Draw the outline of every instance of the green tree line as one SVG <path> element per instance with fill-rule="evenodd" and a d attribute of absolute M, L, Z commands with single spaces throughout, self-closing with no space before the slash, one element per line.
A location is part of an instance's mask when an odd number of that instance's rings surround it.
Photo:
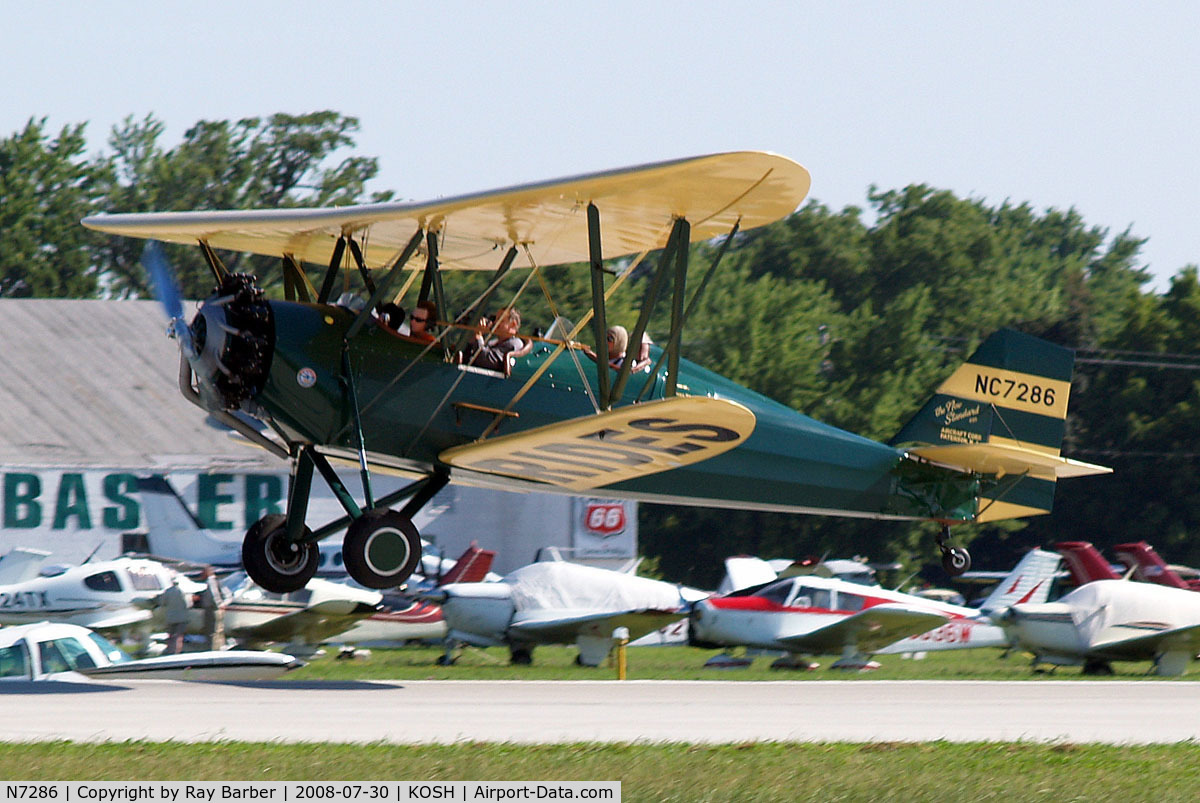
<path fill-rule="evenodd" d="M 774 225 L 737 235 L 695 308 L 683 341 L 684 356 L 818 419 L 879 440 L 891 436 L 987 334 L 1006 325 L 1079 350 L 1064 454 L 1115 467 L 1113 476 L 1061 482 L 1052 515 L 954 529 L 956 540 L 970 543 L 977 567 L 1006 568 L 1028 547 L 1085 539 L 1102 547 L 1144 538 L 1172 561 L 1200 563 L 1200 355 L 1194 353 L 1200 321 L 1200 278 L 1194 265 L 1182 266 L 1165 293 L 1152 293 L 1139 258 L 1144 239 L 1085 221 L 1075 210 L 1039 209 L 1028 203 L 992 204 L 924 185 L 868 192 L 866 206 L 832 210 L 814 201 Z M 196 123 L 173 148 L 163 145 L 164 125 L 151 116 L 127 119 L 111 131 L 104 150 L 89 156 L 83 123 L 52 132 L 37 118 L 0 143 L 0 296 L 142 298 L 150 293 L 138 261 L 141 243 L 84 231 L 77 221 L 91 213 L 344 204 L 387 200 L 393 193 L 367 193 L 366 186 L 378 173 L 377 159 L 354 155 L 357 119 L 327 112 Z M 738 552 L 781 557 L 862 554 L 879 561 L 899 561 L 938 580 L 932 525 L 644 504 L 640 509 L 640 543 L 667 579 L 713 586 L 724 557 Z M 548 326 L 555 311 L 576 320 L 591 305 L 588 271 L 562 265 L 543 271 L 553 307 L 535 281 L 519 296 L 528 326 Z M 609 319 L 632 327 L 656 254 L 637 266 L 615 263 L 613 272 L 634 271 L 610 302 Z M 171 248 L 188 296 L 207 296 L 212 280 L 195 248 Z M 256 273 L 270 292 L 281 293 L 278 260 L 224 253 L 227 266 Z M 462 309 L 486 283 L 487 276 L 452 276 L 445 284 L 452 305 Z M 717 242 L 693 245 L 693 277 L 716 258 Z M 514 297 L 528 274 L 514 271 L 494 296 L 497 302 Z M 669 327 L 665 309 L 651 318 L 650 333 L 661 343 Z"/>

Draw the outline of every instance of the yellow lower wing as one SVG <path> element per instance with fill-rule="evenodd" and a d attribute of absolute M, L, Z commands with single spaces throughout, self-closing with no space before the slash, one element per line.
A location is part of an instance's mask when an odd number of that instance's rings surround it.
<path fill-rule="evenodd" d="M 552 484 L 579 492 L 700 462 L 725 452 L 745 441 L 753 431 L 757 420 L 748 408 L 731 401 L 706 397 L 676 397 L 626 407 L 446 450 L 439 456 L 441 461 L 461 469 Z"/>

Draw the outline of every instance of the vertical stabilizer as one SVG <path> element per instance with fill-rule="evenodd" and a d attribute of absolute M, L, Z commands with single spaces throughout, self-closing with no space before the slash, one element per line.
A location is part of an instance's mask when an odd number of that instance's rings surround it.
<path fill-rule="evenodd" d="M 1051 510 L 1057 478 L 1110 472 L 1107 468 L 1062 458 L 1061 453 L 1074 361 L 1074 351 L 1013 330 L 1003 329 L 990 335 L 968 360 L 939 386 L 933 397 L 890 443 L 905 449 L 910 455 L 985 476 L 976 521 L 988 521 L 1047 513 Z"/>
<path fill-rule="evenodd" d="M 1168 566 L 1151 545 L 1144 541 L 1115 545 L 1113 550 L 1119 561 L 1129 569 L 1133 570 L 1133 575 L 1136 580 L 1187 590 L 1196 590 L 1198 585 L 1187 582 Z"/>
<path fill-rule="evenodd" d="M 473 583 L 482 582 L 487 576 L 496 554 L 494 551 L 484 550 L 472 543 L 462 555 L 457 560 L 454 565 L 439 582 L 438 586 L 453 583 Z"/>
<path fill-rule="evenodd" d="M 1082 585 L 1099 580 L 1112 580 L 1121 579 L 1099 552 L 1090 542 L 1075 541 L 1056 543 L 1055 548 L 1063 557 L 1075 585 Z"/>
<path fill-rule="evenodd" d="M 164 476 L 139 477 L 138 485 L 147 527 L 147 541 L 150 553 L 155 556 L 218 566 L 241 566 L 241 549 L 239 543 L 213 537 L 190 510 L 180 495 Z"/>
<path fill-rule="evenodd" d="M 42 550 L 22 547 L 15 547 L 0 558 L 0 584 L 6 585 L 24 582 L 37 576 L 41 565 L 51 553 Z"/>
<path fill-rule="evenodd" d="M 1002 580 L 981 605 L 981 610 L 990 615 L 1002 613 L 1014 604 L 1046 602 L 1061 561 L 1060 555 L 1039 549 L 1034 549 L 1027 553 L 1007 576 Z"/>

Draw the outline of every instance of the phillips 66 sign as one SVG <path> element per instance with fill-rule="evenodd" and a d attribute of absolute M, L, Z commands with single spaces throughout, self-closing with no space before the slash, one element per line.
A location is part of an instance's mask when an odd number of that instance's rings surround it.
<path fill-rule="evenodd" d="M 629 558 L 636 552 L 637 523 L 636 518 L 636 503 L 594 498 L 578 498 L 574 500 L 574 557 L 578 559 L 597 558 Z"/>

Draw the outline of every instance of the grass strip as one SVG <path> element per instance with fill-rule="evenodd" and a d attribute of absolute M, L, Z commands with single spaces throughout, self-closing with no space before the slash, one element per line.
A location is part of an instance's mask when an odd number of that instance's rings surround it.
<path fill-rule="evenodd" d="M 218 742 L 197 744 L 133 742 L 95 744 L 56 742 L 24 744 L 0 743 L 0 777 L 13 780 L 295 781 L 344 780 L 620 780 L 624 801 L 1032 800 L 1073 801 L 1154 799 L 1158 801 L 1193 800 L 1200 754 L 1195 745 L 1149 746 L 1111 746 L 1031 743 L 811 744 L 758 742 L 735 745 L 646 744 L 585 744 L 532 746 L 486 743 L 421 746 Z"/>

